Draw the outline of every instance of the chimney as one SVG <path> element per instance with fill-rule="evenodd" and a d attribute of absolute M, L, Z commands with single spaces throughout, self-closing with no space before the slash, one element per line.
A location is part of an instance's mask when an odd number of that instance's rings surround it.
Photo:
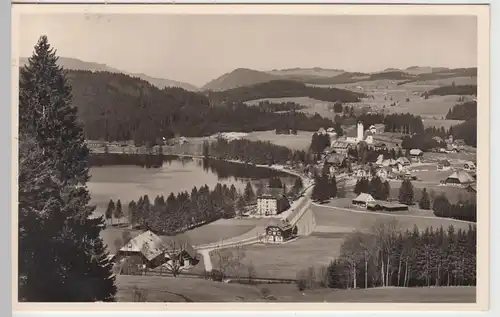
<path fill-rule="evenodd" d="M 364 130 L 363 124 L 362 122 L 358 122 L 357 125 L 357 141 L 359 141 L 363 140 Z"/>

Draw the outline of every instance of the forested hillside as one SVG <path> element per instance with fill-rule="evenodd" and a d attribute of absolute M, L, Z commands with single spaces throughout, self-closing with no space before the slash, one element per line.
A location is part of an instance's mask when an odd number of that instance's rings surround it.
<path fill-rule="evenodd" d="M 192 136 L 205 136 L 220 132 L 244 132 L 279 129 L 292 129 L 310 131 L 317 131 L 320 127 L 333 126 L 333 122 L 318 115 L 311 117 L 303 113 L 293 111 L 288 113 L 273 113 L 261 107 L 247 106 L 243 103 L 210 101 L 207 96 L 179 88 L 168 88 L 160 89 L 143 80 L 116 73 L 66 70 L 68 79 L 73 89 L 73 100 L 79 111 L 79 118 L 84 123 L 86 139 L 125 140 L 135 140 L 139 143 L 148 141 L 154 142 L 163 136 L 167 137 L 175 135 Z"/>
<path fill-rule="evenodd" d="M 274 80 L 268 82 L 242 87 L 231 89 L 224 91 L 211 91 L 207 93 L 210 99 L 222 102 L 241 102 L 260 99 L 269 98 L 298 97 L 308 97 L 319 100 L 324 101 L 356 102 L 360 101 L 360 98 L 365 97 L 365 94 L 353 92 L 348 90 L 333 88 L 324 88 L 312 87 L 296 81 L 288 80 Z"/>

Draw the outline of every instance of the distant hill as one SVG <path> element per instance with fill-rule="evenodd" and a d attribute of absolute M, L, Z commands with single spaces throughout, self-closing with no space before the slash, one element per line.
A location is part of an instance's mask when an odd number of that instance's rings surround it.
<path fill-rule="evenodd" d="M 84 61 L 74 58 L 60 57 L 58 61 L 59 65 L 66 69 L 79 70 L 100 71 L 104 71 L 114 73 L 122 73 L 133 77 L 137 77 L 146 81 L 159 88 L 170 87 L 177 87 L 182 88 L 186 90 L 192 91 L 196 91 L 199 89 L 193 85 L 186 83 L 168 79 L 151 77 L 151 76 L 141 73 L 131 73 L 107 66 L 106 64 L 102 64 L 91 62 Z M 20 65 L 24 65 L 28 62 L 28 58 L 20 57 Z"/>
<path fill-rule="evenodd" d="M 270 71 L 261 71 L 245 68 L 238 68 L 211 81 L 202 87 L 203 90 L 221 91 L 241 87 L 277 80 L 292 80 L 306 83 L 318 79 L 339 75 L 345 72 L 345 71 L 337 69 L 325 69 L 317 67 L 313 68 L 292 68 L 279 70 L 275 69 Z"/>
<path fill-rule="evenodd" d="M 406 67 L 406 71 L 412 74 L 418 74 L 429 73 L 440 72 L 450 70 L 449 68 L 443 67 L 435 67 L 417 66 L 411 66 L 407 68 Z"/>
<path fill-rule="evenodd" d="M 267 82 L 274 80 L 279 79 L 279 77 L 265 72 L 244 68 L 238 68 L 229 73 L 224 74 L 206 84 L 201 89 L 206 90 L 220 91 L 225 90 Z"/>
<path fill-rule="evenodd" d="M 290 80 L 274 80 L 266 82 L 243 87 L 239 87 L 223 91 L 212 91 L 208 93 L 209 99 L 219 103 L 236 103 L 254 100 L 269 98 L 300 97 L 309 97 L 314 99 L 323 101 L 358 102 L 361 98 L 366 96 L 364 94 L 342 89 L 332 88 L 323 88 L 307 86 L 306 84 Z"/>
<path fill-rule="evenodd" d="M 411 66 L 404 70 L 393 68 L 388 68 L 382 71 L 369 73 L 357 72 L 348 72 L 338 69 L 326 69 L 318 67 L 312 68 L 302 68 L 274 69 L 270 71 L 261 71 L 244 68 L 238 68 L 215 79 L 203 86 L 202 90 L 223 91 L 240 87 L 244 87 L 276 80 L 291 80 L 302 83 L 316 85 L 331 85 L 353 83 L 362 81 L 381 80 L 415 81 L 422 80 L 428 80 L 444 78 L 477 76 L 477 68 L 467 68 L 451 69 L 443 67 L 431 67 Z"/>
<path fill-rule="evenodd" d="M 345 70 L 337 69 L 326 69 L 318 67 L 312 68 L 291 68 L 278 70 L 276 69 L 266 72 L 273 75 L 288 77 L 293 77 L 298 76 L 306 78 L 309 77 L 313 78 L 316 77 L 328 77 L 335 76 L 340 74 L 345 73 Z"/>

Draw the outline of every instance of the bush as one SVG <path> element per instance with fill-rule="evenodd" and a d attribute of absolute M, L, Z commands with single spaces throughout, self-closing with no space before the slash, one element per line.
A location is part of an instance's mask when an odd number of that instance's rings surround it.
<path fill-rule="evenodd" d="M 211 279 L 214 281 L 222 282 L 223 278 L 223 273 L 218 270 L 213 270 L 209 273 L 211 273 Z"/>

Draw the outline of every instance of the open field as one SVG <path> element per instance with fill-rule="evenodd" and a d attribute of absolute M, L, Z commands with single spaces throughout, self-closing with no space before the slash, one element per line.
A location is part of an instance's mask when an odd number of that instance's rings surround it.
<path fill-rule="evenodd" d="M 297 288 L 295 284 L 246 285 L 222 283 L 193 278 L 180 278 L 149 276 L 129 276 L 119 275 L 117 279 L 118 292 L 117 296 L 118 302 L 133 302 L 133 290 L 135 286 L 141 289 L 145 289 L 146 298 L 147 302 L 222 302 L 241 301 L 250 302 L 265 301 L 261 294 L 263 288 L 267 289 L 277 302 L 332 302 L 343 303 L 348 302 L 369 303 L 384 302 L 415 303 L 419 302 L 428 303 L 474 303 L 476 296 L 476 287 L 405 288 L 380 288 L 347 290 L 325 289 L 319 289 L 301 292 Z"/>
<path fill-rule="evenodd" d="M 336 208 L 333 202 L 325 206 L 312 205 L 311 207 L 315 215 L 317 226 L 315 232 L 324 231 L 332 232 L 339 229 L 352 231 L 357 230 L 363 231 L 370 230 L 378 221 L 389 221 L 393 219 L 397 220 L 401 230 L 412 229 L 416 224 L 419 229 L 424 229 L 429 227 L 438 228 L 442 226 L 446 229 L 450 224 L 457 228 L 468 229 L 469 223 L 462 222 L 447 218 L 440 218 L 431 216 L 427 218 L 421 217 L 399 215 L 392 213 L 382 214 L 359 209 L 354 209 L 354 211 Z M 333 227 L 333 230 L 328 230 L 328 227 Z M 362 212 L 354 212 L 357 210 Z"/>
<path fill-rule="evenodd" d="M 328 265 L 335 257 L 339 255 L 341 245 L 346 233 L 327 236 L 316 236 L 300 237 L 297 239 L 280 245 L 262 244 L 258 244 L 242 247 L 245 253 L 245 257 L 241 262 L 246 267 L 241 270 L 240 274 L 247 274 L 246 269 L 251 262 L 254 267 L 256 272 L 256 276 L 274 278 L 286 278 L 295 279 L 298 271 L 305 269 L 313 265 Z M 211 255 L 214 270 L 218 268 L 219 262 L 217 256 Z"/>
<path fill-rule="evenodd" d="M 397 85 L 398 81 L 385 80 L 367 81 L 362 81 L 354 83 L 331 85 L 310 85 L 315 87 L 329 88 L 331 87 L 366 93 L 370 96 L 364 99 L 360 102 L 351 104 L 354 108 L 371 107 L 373 111 L 383 111 L 389 113 L 404 113 L 408 112 L 426 118 L 425 127 L 434 126 L 439 127 L 443 126 L 448 129 L 452 125 L 460 123 L 460 121 L 450 120 L 444 119 L 448 110 L 458 103 L 457 99 L 459 96 L 452 95 L 446 96 L 431 96 L 427 99 L 422 98 L 421 94 L 432 89 L 442 86 L 449 85 L 454 81 L 457 85 L 472 84 L 476 84 L 476 77 L 458 77 L 452 78 L 413 82 L 401 85 Z M 308 107 L 300 111 L 311 114 L 317 113 L 326 118 L 334 119 L 336 114 L 328 108 L 333 102 L 322 101 L 306 97 L 290 97 L 288 98 L 269 98 L 249 101 L 245 102 L 250 105 L 255 105 L 262 101 L 266 101 L 279 103 L 284 102 L 294 102 Z M 391 106 L 392 102 L 396 105 Z M 409 97 L 409 101 L 405 100 Z"/>
<path fill-rule="evenodd" d="M 298 131 L 296 135 L 292 135 L 276 134 L 275 131 L 257 131 L 246 134 L 248 135 L 242 137 L 251 141 L 268 141 L 276 145 L 283 146 L 287 147 L 293 150 L 307 150 L 310 145 L 313 133 L 308 131 Z"/>
<path fill-rule="evenodd" d="M 193 245 L 200 245 L 222 241 L 220 240 L 236 237 L 242 235 L 250 231 L 258 225 L 270 220 L 266 219 L 250 218 L 246 219 L 221 219 L 209 224 L 205 225 L 189 230 L 184 233 L 190 240 Z"/>

